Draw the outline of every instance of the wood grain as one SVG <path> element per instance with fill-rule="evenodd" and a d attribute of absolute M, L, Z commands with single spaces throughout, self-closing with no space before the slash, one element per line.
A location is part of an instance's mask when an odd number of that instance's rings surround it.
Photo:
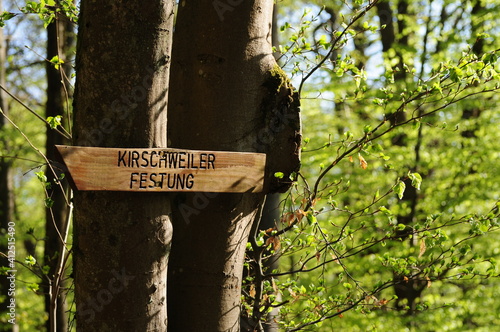
<path fill-rule="evenodd" d="M 164 148 L 141 149 L 129 148 L 107 148 L 64 146 L 58 145 L 56 148 L 68 170 L 72 181 L 78 190 L 154 192 L 172 192 L 176 191 L 241 193 L 246 192 L 261 192 L 263 188 L 264 177 L 266 162 L 266 155 L 261 153 L 205 151 Z"/>

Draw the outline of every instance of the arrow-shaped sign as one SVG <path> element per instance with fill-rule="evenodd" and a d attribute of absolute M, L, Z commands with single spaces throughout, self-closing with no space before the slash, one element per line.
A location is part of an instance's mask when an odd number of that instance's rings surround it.
<path fill-rule="evenodd" d="M 261 192 L 263 187 L 266 159 L 266 155 L 261 153 L 206 151 L 160 148 L 139 149 L 131 148 L 109 148 L 62 146 L 56 146 L 70 174 L 70 178 L 78 190 L 154 192 L 184 191 L 201 192 Z"/>

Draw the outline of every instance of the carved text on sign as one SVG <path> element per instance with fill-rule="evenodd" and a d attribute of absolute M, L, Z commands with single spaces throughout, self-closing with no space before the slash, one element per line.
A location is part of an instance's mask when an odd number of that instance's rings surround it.
<path fill-rule="evenodd" d="M 70 179 L 78 190 L 137 191 L 194 191 L 217 192 L 260 192 L 263 188 L 266 158 L 264 153 L 255 153 L 215 151 L 204 151 L 162 148 L 141 149 L 137 148 L 109 148 L 56 146 L 70 174 Z"/>

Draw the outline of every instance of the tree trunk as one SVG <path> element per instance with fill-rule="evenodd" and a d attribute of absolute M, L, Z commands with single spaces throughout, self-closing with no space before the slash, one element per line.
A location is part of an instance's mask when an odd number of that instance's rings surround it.
<path fill-rule="evenodd" d="M 172 69 L 172 85 L 170 91 L 169 120 L 169 143 L 171 147 L 252 152 L 268 152 L 268 174 L 281 170 L 287 176 L 298 167 L 298 146 L 299 132 L 298 107 L 292 91 L 278 67 L 272 54 L 271 36 L 273 2 L 264 0 L 247 1 L 183 1 L 179 8 L 174 39 Z M 175 195 L 173 208 L 174 237 L 169 273 L 169 331 L 239 331 L 241 286 L 244 255 L 249 233 L 264 198 L 264 194 L 232 194 L 192 193 Z M 272 190 L 278 190 L 282 184 L 266 181 Z M 295 104 L 294 111 L 290 112 L 289 104 Z M 284 158 L 275 158 L 281 154 Z"/>
<path fill-rule="evenodd" d="M 388 1 L 382 1 L 377 4 L 377 12 L 381 25 L 385 25 L 385 29 L 381 29 L 381 39 L 383 47 L 383 51 L 387 61 L 391 61 L 389 52 L 392 48 L 398 61 L 396 67 L 399 71 L 394 74 L 395 81 L 399 83 L 403 88 L 408 77 L 406 72 L 403 68 L 403 63 L 404 59 L 403 55 L 404 49 L 410 47 L 410 37 L 411 32 L 406 31 L 406 23 L 405 19 L 410 15 L 408 2 L 404 0 L 395 1 L 398 13 L 394 13 L 391 6 L 392 3 Z M 394 291 L 397 297 L 396 306 L 399 310 L 405 310 L 408 315 L 414 314 L 417 303 L 421 296 L 426 286 L 426 282 L 393 272 L 394 278 Z M 408 225 L 409 227 L 397 232 L 396 235 L 403 240 L 407 240 L 411 246 L 415 246 L 417 238 L 412 235 L 413 231 L 410 226 L 414 223 L 418 210 L 418 193 L 415 187 L 413 187 L 410 179 L 405 180 L 406 189 L 400 202 L 406 202 L 409 211 L 405 214 L 397 215 L 398 224 Z M 412 168 L 413 173 L 417 171 L 420 163 L 420 148 L 422 137 L 421 127 L 413 150 L 415 158 Z M 387 117 L 392 125 L 397 125 L 406 120 L 406 114 L 403 112 L 389 113 Z M 408 146 L 407 133 L 399 133 L 392 138 L 392 144 L 399 146 Z M 393 23 L 397 21 L 397 32 Z"/>
<path fill-rule="evenodd" d="M 64 280 L 53 280 L 57 274 L 57 263 L 63 247 L 59 234 L 63 233 L 66 227 L 69 208 L 65 197 L 68 191 L 66 182 L 62 187 L 55 185 L 56 177 L 60 176 L 60 170 L 54 169 L 59 173 L 54 175 L 48 167 L 46 171 L 47 181 L 53 184 L 48 190 L 48 195 L 54 203 L 51 208 L 46 209 L 46 216 L 44 257 L 45 265 L 49 267 L 48 275 L 51 280 L 51 284 L 58 289 L 49 290 L 49 285 L 44 285 L 45 301 L 45 310 L 49 317 L 47 324 L 47 331 L 67 331 L 67 308 L 62 291 L 65 286 Z M 62 116 L 65 121 L 68 117 L 68 102 L 71 91 L 66 87 L 64 82 L 70 74 L 71 67 L 68 58 L 73 42 L 73 27 L 71 22 L 65 17 L 58 15 L 54 21 L 47 28 L 47 59 L 51 59 L 56 56 L 65 63 L 57 70 L 52 63 L 46 62 L 47 88 L 46 117 Z M 58 133 L 47 126 L 46 155 L 49 160 L 55 160 L 55 145 L 69 143 Z M 57 278 L 65 277 L 63 272 L 62 276 L 57 276 Z M 53 305 L 57 309 L 54 311 Z M 55 295 L 57 299 L 52 298 Z"/>
<path fill-rule="evenodd" d="M 258 231 L 279 227 L 278 222 L 277 222 L 280 218 L 280 209 L 281 195 L 278 193 L 267 195 L 258 227 Z M 278 332 L 278 325 L 275 319 L 279 313 L 279 309 L 275 307 L 265 318 L 265 322 L 262 323 L 262 328 L 264 332 Z M 277 25 L 278 11 L 278 4 L 275 4 L 273 10 L 272 33 L 272 44 L 275 49 L 279 49 L 279 26 Z M 256 323 L 245 311 L 242 311 L 240 322 L 241 323 L 240 330 L 242 332 L 252 330 Z M 262 264 L 266 274 L 267 274 L 279 267 L 279 255 L 275 255 L 270 258 L 262 262 Z M 245 268 L 243 273 L 244 277 L 252 273 L 251 269 Z M 261 261 L 260 257 L 251 257 L 249 258 L 255 262 L 259 262 Z M 247 250 L 246 255 L 259 255 L 257 253 Z M 277 52 L 273 54 L 276 60 L 279 61 L 280 54 Z"/>
<path fill-rule="evenodd" d="M 83 0 L 81 6 L 77 52 L 77 77 L 74 106 L 74 145 L 110 147 L 166 147 L 166 116 L 167 94 L 174 0 L 160 0 L 150 1 L 132 0 L 120 2 L 108 0 L 97 1 Z M 74 266 L 77 331 L 165 331 L 167 327 L 166 306 L 166 274 L 172 229 L 170 222 L 170 207 L 165 195 L 156 193 L 76 192 L 74 199 L 75 208 L 74 217 Z"/>
<path fill-rule="evenodd" d="M 478 18 L 482 16 L 485 10 L 481 1 L 477 0 L 473 5 L 471 12 L 470 23 L 471 37 L 476 37 L 476 39 L 472 47 L 472 52 L 480 58 L 483 54 L 485 45 L 484 38 L 477 38 L 477 37 L 484 30 L 483 25 L 477 22 Z M 462 119 L 464 120 L 479 119 L 481 114 L 484 110 L 483 107 L 465 107 L 462 112 Z M 480 128 L 476 121 L 474 121 L 475 125 L 469 126 L 461 132 L 462 137 L 467 138 L 476 138 L 477 136 L 476 131 Z M 475 172 L 472 169 L 471 172 Z"/>

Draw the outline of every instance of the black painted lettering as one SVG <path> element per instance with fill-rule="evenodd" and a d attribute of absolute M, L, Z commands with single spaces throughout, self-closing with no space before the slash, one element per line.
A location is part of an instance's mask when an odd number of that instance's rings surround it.
<path fill-rule="evenodd" d="M 175 174 L 177 175 L 176 180 L 177 180 L 176 189 L 184 189 L 185 181 L 185 174 L 182 174 L 182 178 L 181 179 L 181 174 Z"/>
<path fill-rule="evenodd" d="M 156 151 L 152 151 L 150 156 L 150 160 L 149 161 L 150 167 L 157 167 L 158 164 L 157 163 L 153 163 L 153 156 L 158 154 L 157 153 Z"/>
<path fill-rule="evenodd" d="M 169 159 L 169 168 L 177 168 L 177 153 L 173 152 L 174 153 L 168 153 Z"/>
<path fill-rule="evenodd" d="M 138 158 L 139 160 L 139 154 L 136 150 L 132 151 L 131 156 L 129 162 L 129 167 L 135 167 L 139 167 Z M 134 165 L 135 162 L 135 166 Z"/>
<path fill-rule="evenodd" d="M 187 154 L 184 152 L 180 152 L 178 153 L 179 155 L 179 161 L 178 168 L 182 168 L 182 169 L 186 168 L 184 156 Z"/>
<path fill-rule="evenodd" d="M 159 173 L 160 177 L 161 175 L 161 179 L 158 183 L 160 188 L 163 188 L 164 179 L 167 174 L 168 173 Z"/>
<path fill-rule="evenodd" d="M 143 151 L 141 155 L 142 161 L 141 167 L 147 167 L 149 163 L 148 164 L 147 154 L 148 156 L 148 151 Z"/>
<path fill-rule="evenodd" d="M 200 169 L 206 169 L 206 165 L 205 165 L 207 161 L 207 154 L 205 153 L 201 153 L 199 159 L 200 157 Z"/>
<path fill-rule="evenodd" d="M 192 189 L 194 184 L 194 175 L 190 173 L 190 174 L 187 175 L 185 185 L 186 183 L 186 188 L 188 189 Z"/>
<path fill-rule="evenodd" d="M 175 187 L 175 182 L 176 184 L 175 178 L 175 174 L 167 174 L 167 187 L 170 189 L 174 189 Z"/>
<path fill-rule="evenodd" d="M 215 164 L 214 166 L 215 160 L 215 155 L 213 154 L 208 154 L 207 169 L 210 169 L 210 165 L 212 169 L 215 169 Z"/>
<path fill-rule="evenodd" d="M 133 185 L 136 181 L 137 183 L 137 179 L 135 179 L 135 175 L 136 176 L 140 174 L 136 172 L 132 173 L 131 172 L 130 181 L 130 189 L 134 188 L 133 187 Z"/>
<path fill-rule="evenodd" d="M 164 165 L 163 167 L 166 168 L 167 166 L 167 152 L 163 151 L 163 152 L 160 156 L 158 166 L 160 169 L 162 166 L 162 161 Z"/>
<path fill-rule="evenodd" d="M 145 183 L 147 179 L 147 174 L 149 173 L 140 173 L 140 175 L 139 188 L 144 189 L 146 188 L 146 184 Z"/>
<path fill-rule="evenodd" d="M 152 188 L 153 188 L 157 186 L 157 184 L 156 180 L 157 174 L 155 173 L 151 173 L 149 177 L 150 181 L 151 184 L 147 187 Z"/>
<path fill-rule="evenodd" d="M 120 167 L 122 162 L 123 164 L 123 166 L 127 167 L 125 160 L 126 151 L 123 151 L 123 154 L 121 154 L 121 151 L 118 151 L 118 165 L 116 166 Z"/>
<path fill-rule="evenodd" d="M 198 169 L 197 165 L 196 167 L 194 160 L 195 162 L 195 155 L 193 154 L 188 154 L 188 165 L 189 163 L 189 156 L 191 160 L 189 168 L 196 169 Z"/>

